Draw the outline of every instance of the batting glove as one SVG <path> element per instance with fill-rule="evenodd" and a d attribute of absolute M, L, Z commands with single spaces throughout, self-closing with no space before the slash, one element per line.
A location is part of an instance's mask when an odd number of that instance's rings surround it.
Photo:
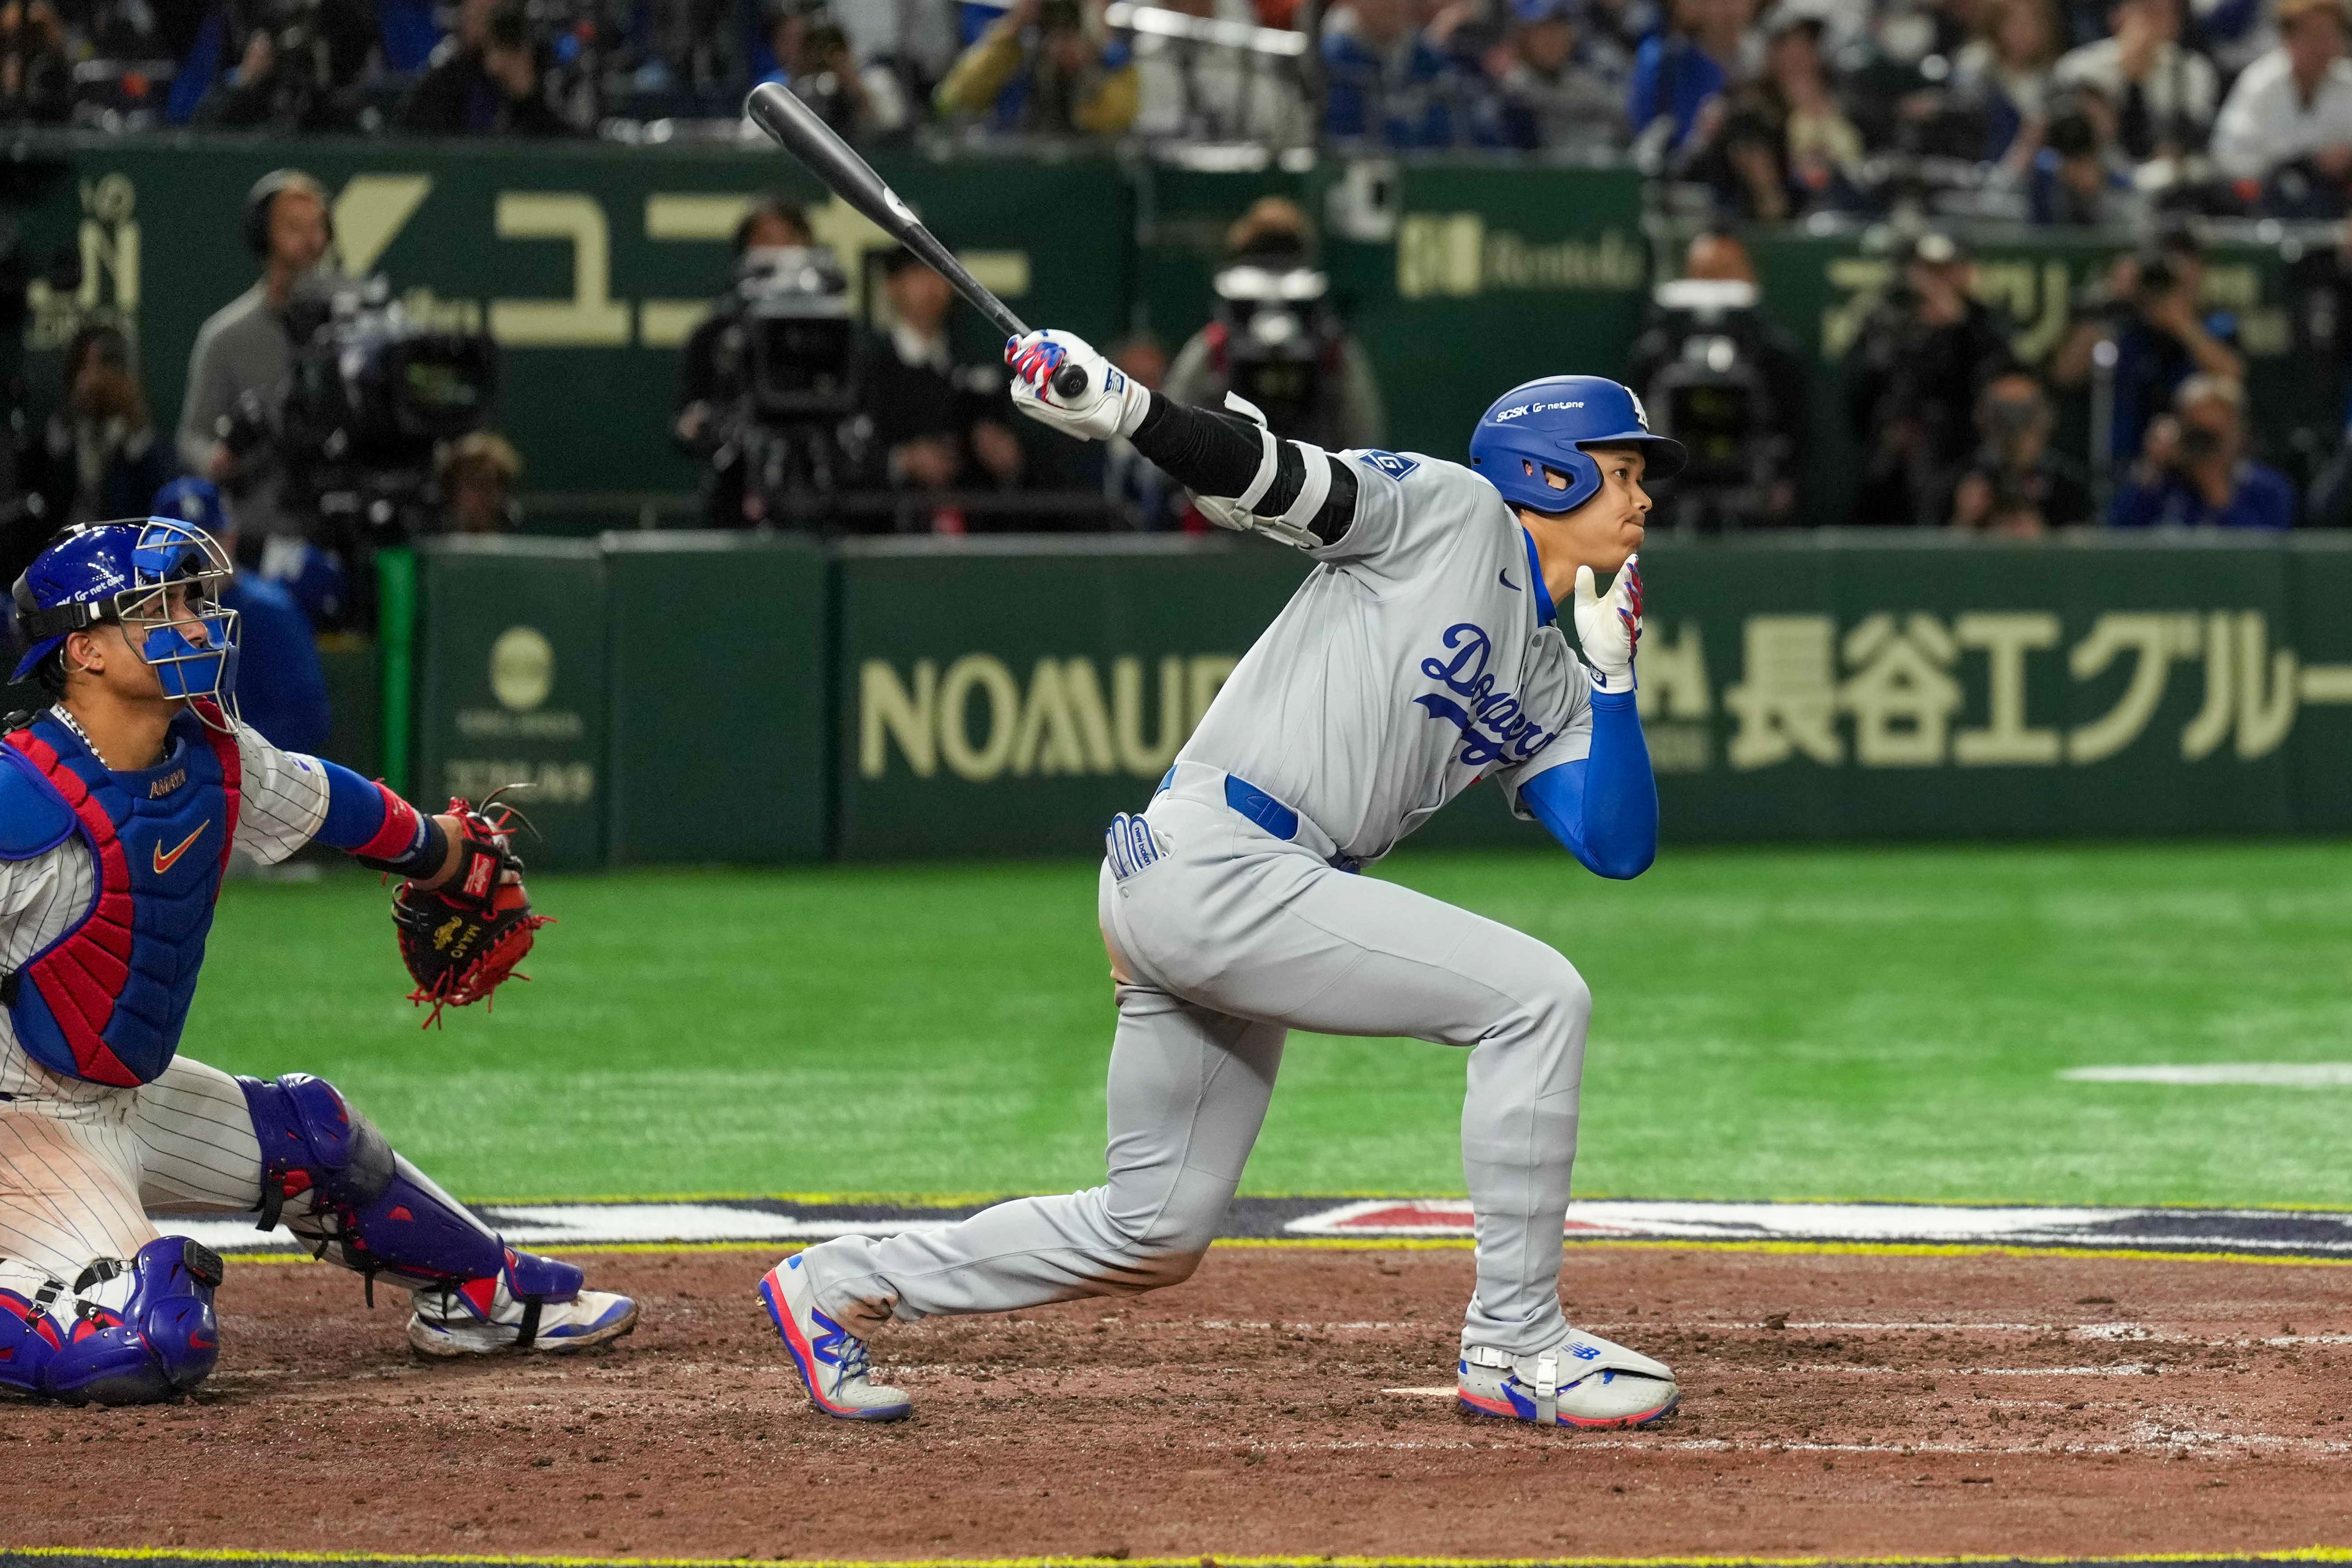
<path fill-rule="evenodd" d="M 1095 349 L 1072 333 L 1048 330 L 1009 340 L 1004 355 L 1013 374 L 1012 400 L 1018 410 L 1034 420 L 1080 439 L 1104 440 L 1134 433 L 1150 409 L 1150 392 L 1105 360 Z M 1086 389 L 1074 400 L 1066 400 L 1051 384 L 1057 372 L 1072 363 L 1087 371 Z"/>
<path fill-rule="evenodd" d="M 1591 668 L 1595 690 L 1614 693 L 1635 689 L 1633 668 L 1642 627 L 1643 598 L 1637 556 L 1630 556 L 1616 574 L 1607 596 L 1598 595 L 1595 575 L 1590 566 L 1579 566 L 1575 583 L 1574 618 L 1584 658 Z"/>

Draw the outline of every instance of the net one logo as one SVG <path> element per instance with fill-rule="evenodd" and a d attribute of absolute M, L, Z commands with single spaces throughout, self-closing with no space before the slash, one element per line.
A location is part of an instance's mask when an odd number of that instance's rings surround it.
<path fill-rule="evenodd" d="M 1156 779 L 1167 770 L 1239 660 L 1232 654 L 1168 655 L 1150 660 L 1139 656 L 1038 658 L 1023 679 L 1007 661 L 991 653 L 970 653 L 950 661 L 919 659 L 904 665 L 880 658 L 863 661 L 858 673 L 858 768 L 862 779 L 881 780 L 898 764 L 920 780 L 946 775 L 973 783 L 1040 775 L 1125 775 Z"/>

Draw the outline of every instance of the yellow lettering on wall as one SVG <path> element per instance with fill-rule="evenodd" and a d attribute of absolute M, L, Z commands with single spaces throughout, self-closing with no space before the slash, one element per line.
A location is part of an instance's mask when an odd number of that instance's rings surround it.
<path fill-rule="evenodd" d="M 602 206 L 585 193 L 500 193 L 495 205 L 495 228 L 499 238 L 509 240 L 566 240 L 572 247 L 572 296 L 569 299 L 498 299 L 490 303 L 489 322 L 492 338 L 508 347 L 620 347 L 629 342 L 631 322 L 628 306 L 610 299 L 610 248 L 608 226 Z"/>
<path fill-rule="evenodd" d="M 429 194 L 434 182 L 430 175 L 418 174 L 362 174 L 350 179 L 333 199 L 331 216 L 336 246 L 345 273 L 355 278 L 368 275 Z"/>
<path fill-rule="evenodd" d="M 986 654 L 971 654 L 950 665 L 940 679 L 937 710 L 938 752 L 952 773 L 971 782 L 987 782 L 1002 773 L 1012 757 L 1022 708 L 1022 695 L 1011 672 L 1000 658 Z M 985 711 L 981 740 L 975 742 L 968 727 L 968 701 L 976 689 L 982 698 Z"/>
<path fill-rule="evenodd" d="M 909 693 L 887 660 L 869 659 L 861 664 L 859 684 L 861 776 L 870 779 L 882 777 L 887 766 L 887 742 L 895 739 L 913 772 L 919 777 L 930 777 L 936 767 L 937 668 L 931 660 L 919 660 L 914 668 L 915 687 Z"/>

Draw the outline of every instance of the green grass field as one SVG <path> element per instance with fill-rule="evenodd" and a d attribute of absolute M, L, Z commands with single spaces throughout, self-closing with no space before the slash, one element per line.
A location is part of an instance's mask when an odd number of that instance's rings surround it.
<path fill-rule="evenodd" d="M 2352 844 L 2294 844 L 1673 852 L 1636 884 L 1604 884 L 1555 855 L 1401 856 L 1383 874 L 1533 932 L 1573 958 L 1597 994 L 1577 1186 L 1584 1194 L 2352 1205 L 2352 1090 L 2061 1083 L 2058 1069 L 2094 1063 L 2352 1060 Z M 348 1089 L 410 1155 L 470 1197 L 799 1192 L 932 1194 L 1055 1190 L 1099 1179 L 1102 1071 L 1114 1015 L 1093 918 L 1095 867 L 1074 862 L 538 878 L 539 907 L 562 918 L 495 1014 L 453 1013 L 441 1032 L 418 1032 L 374 879 L 340 871 L 311 886 L 232 886 L 184 1049 L 233 1071 L 316 1070 Z M 1459 1055 L 1420 1042 L 1297 1037 L 1245 1191 L 1458 1193 Z"/>

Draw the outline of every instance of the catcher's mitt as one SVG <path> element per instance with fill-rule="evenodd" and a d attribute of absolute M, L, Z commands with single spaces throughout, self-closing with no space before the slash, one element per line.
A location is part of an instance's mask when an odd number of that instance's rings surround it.
<path fill-rule="evenodd" d="M 394 895 L 393 914 L 404 963 L 416 984 L 408 1000 L 433 1006 L 425 1026 L 437 1024 L 442 1007 L 488 1000 L 533 946 L 535 931 L 551 918 L 534 914 L 520 879 L 522 862 L 509 845 L 509 831 L 523 819 L 493 795 L 478 809 L 462 798 L 452 798 L 447 810 L 460 824 L 459 860 L 452 877 L 432 890 L 404 881 Z"/>

